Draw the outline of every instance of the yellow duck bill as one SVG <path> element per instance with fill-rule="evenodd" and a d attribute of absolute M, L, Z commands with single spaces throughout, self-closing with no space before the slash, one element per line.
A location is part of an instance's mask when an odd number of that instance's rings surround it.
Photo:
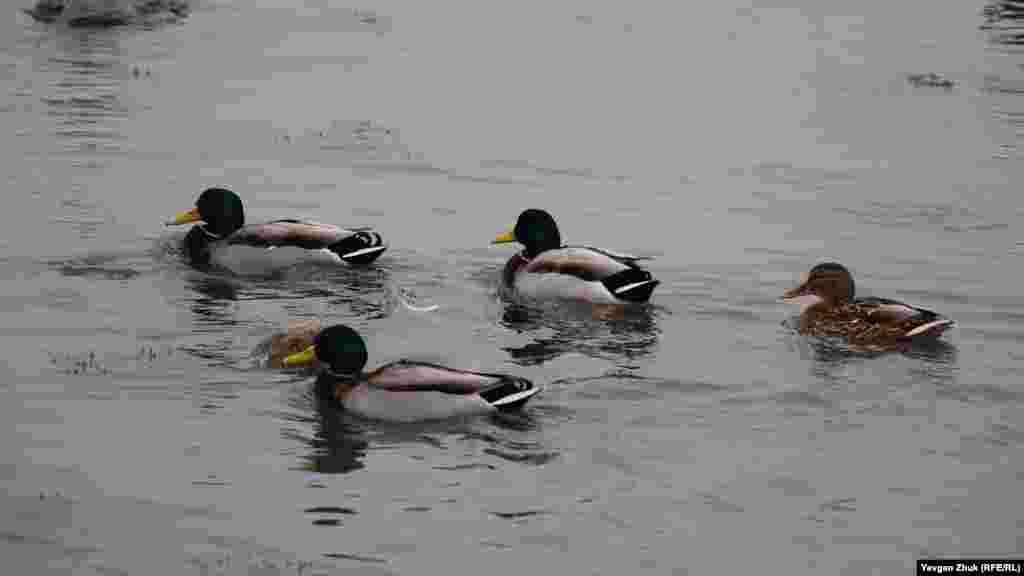
<path fill-rule="evenodd" d="M 509 231 L 502 234 L 496 237 L 492 242 L 492 244 L 501 244 L 517 242 L 513 231 Z"/>
<path fill-rule="evenodd" d="M 285 357 L 282 362 L 283 366 L 288 367 L 310 366 L 314 364 L 317 359 L 314 344 L 302 351 Z"/>
<path fill-rule="evenodd" d="M 171 226 L 172 225 L 181 225 L 201 221 L 202 217 L 200 216 L 198 208 L 194 208 L 187 212 L 178 213 L 172 220 L 166 222 L 165 225 Z"/>

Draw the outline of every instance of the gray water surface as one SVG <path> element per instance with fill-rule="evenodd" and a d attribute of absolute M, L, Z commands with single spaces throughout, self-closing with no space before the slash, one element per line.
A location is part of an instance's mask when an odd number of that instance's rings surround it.
<path fill-rule="evenodd" d="M 1022 556 L 1024 463 L 1021 142 L 1024 113 L 1020 5 L 972 2 L 622 3 L 304 2 L 201 1 L 186 19 L 157 26 L 73 29 L 34 22 L 13 4 L 0 9 L 0 169 L 6 201 L 0 212 L 0 485 L 0 557 L 24 574 L 738 574 L 755 567 L 774 574 L 904 574 L 922 556 Z M 307 317 L 353 325 L 369 341 L 372 367 L 403 357 L 426 358 L 465 368 L 517 373 L 545 386 L 522 415 L 410 426 L 362 422 L 317 399 L 309 378 L 260 369 L 252 350 L 290 320 Z M 240 279 L 189 270 L 162 222 L 216 184 L 240 192 L 250 221 L 295 216 L 377 228 L 393 246 L 371 269 L 299 269 L 274 279 Z M 498 297 L 498 275 L 513 250 L 488 245 L 527 206 L 552 212 L 566 241 L 655 256 L 649 267 L 662 282 L 648 306 L 611 319 L 572 308 L 540 310 L 509 304 Z M 788 325 L 797 310 L 777 300 L 812 264 L 835 259 L 852 268 L 862 293 L 901 299 L 945 313 L 958 324 L 940 343 L 903 354 L 856 356 L 796 335 Z M 929 73 L 954 81 L 953 87 L 913 85 L 907 75 Z M 399 305 L 398 293 L 440 308 L 424 314 Z"/>

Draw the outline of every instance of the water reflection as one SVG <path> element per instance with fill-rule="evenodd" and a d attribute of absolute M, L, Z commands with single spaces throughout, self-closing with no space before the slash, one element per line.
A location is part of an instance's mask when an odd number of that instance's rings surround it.
<path fill-rule="evenodd" d="M 1002 160 L 1019 158 L 1019 135 L 1024 122 L 1024 110 L 1021 106 L 1020 96 L 1024 93 L 1024 79 L 1021 75 L 1021 69 L 1015 59 L 997 58 L 991 60 L 991 72 L 984 76 L 984 90 L 994 119 L 1010 128 L 1009 133 L 1001 134 L 997 143 L 999 148 L 994 157 Z M 1021 54 L 1024 44 L 1024 0 L 996 0 L 986 5 L 983 11 L 985 21 L 980 27 L 988 32 L 988 38 L 992 51 L 1014 56 Z"/>
<path fill-rule="evenodd" d="M 221 328 L 239 323 L 235 317 L 235 304 L 238 299 L 239 286 L 231 279 L 205 274 L 195 274 L 186 278 L 186 283 L 196 294 L 190 304 L 190 309 L 195 316 L 195 321 L 198 326 L 212 328 L 217 332 L 222 332 Z"/>
<path fill-rule="evenodd" d="M 394 289 L 389 270 L 384 267 L 362 268 L 337 265 L 307 264 L 281 270 L 274 276 L 250 283 L 241 298 L 245 300 L 324 300 L 333 308 L 349 309 L 356 316 L 368 319 L 388 317 L 395 306 Z"/>
<path fill-rule="evenodd" d="M 957 360 L 957 350 L 951 343 L 941 340 L 912 342 L 896 350 L 880 351 L 868 351 L 853 349 L 839 339 L 814 336 L 801 337 L 811 351 L 813 362 L 811 368 L 811 373 L 822 380 L 835 381 L 842 379 L 847 367 L 852 364 L 892 355 L 898 355 L 920 361 L 912 371 L 933 379 L 948 381 L 953 380 L 955 376 Z"/>
<path fill-rule="evenodd" d="M 539 336 L 524 346 L 505 348 L 514 361 L 522 365 L 538 365 L 569 352 L 576 352 L 587 356 L 610 359 L 619 362 L 630 362 L 651 354 L 659 335 L 654 306 L 623 307 L 619 306 L 603 308 L 588 304 L 560 303 L 555 304 L 511 303 L 506 306 L 501 321 L 502 325 L 521 333 L 530 333 L 540 331 L 553 331 L 551 335 Z"/>
<path fill-rule="evenodd" d="M 118 34 L 108 31 L 85 31 L 62 29 L 55 35 L 56 49 L 39 68 L 57 73 L 57 78 L 47 87 L 49 94 L 40 98 L 46 106 L 46 115 L 56 121 L 54 132 L 65 153 L 73 155 L 84 153 L 89 155 L 121 153 L 123 137 L 120 132 L 119 121 L 132 116 L 135 110 L 123 101 L 121 82 L 115 72 L 121 60 Z"/>
<path fill-rule="evenodd" d="M 396 301 L 390 271 L 387 267 L 379 265 L 373 268 L 348 268 L 336 267 L 325 270 L 323 274 L 326 285 L 337 288 L 328 299 L 329 303 L 336 306 L 346 306 L 357 316 L 367 319 L 378 319 L 386 317 L 393 311 Z M 312 282 L 317 283 L 315 277 Z"/>
<path fill-rule="evenodd" d="M 540 433 L 542 425 L 541 415 L 535 411 L 536 405 L 527 410 L 513 413 L 496 413 L 491 415 L 484 426 L 464 432 L 464 438 L 482 442 L 487 445 L 482 449 L 482 453 L 513 463 L 530 466 L 541 466 L 557 459 L 561 454 L 546 444 L 544 435 Z"/>
<path fill-rule="evenodd" d="M 313 264 L 296 266 L 277 271 L 273 276 L 254 278 L 236 276 L 228 272 L 219 270 L 200 271 L 194 270 L 186 281 L 198 294 L 192 304 L 192 309 L 201 324 L 225 323 L 236 324 L 229 313 L 236 301 L 324 301 L 331 306 L 349 310 L 357 316 L 369 319 L 387 317 L 396 305 L 395 290 L 390 279 L 390 272 L 383 268 L 352 268 L 342 265 L 321 265 Z M 168 247 L 169 252 L 174 252 L 176 248 Z"/>
<path fill-rule="evenodd" d="M 314 424 L 314 435 L 306 440 L 311 450 L 304 458 L 306 470 L 325 474 L 343 474 L 362 469 L 369 444 L 358 424 L 347 417 L 344 411 L 333 395 L 333 383 L 325 378 L 317 378 L 312 387 L 313 404 L 316 417 Z"/>

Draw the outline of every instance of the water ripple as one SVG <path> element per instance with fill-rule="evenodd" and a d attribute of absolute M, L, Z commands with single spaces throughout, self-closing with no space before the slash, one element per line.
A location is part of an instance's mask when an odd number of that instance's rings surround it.
<path fill-rule="evenodd" d="M 629 362 L 651 354 L 658 341 L 659 331 L 653 307 L 617 308 L 615 316 L 607 317 L 591 305 L 574 306 L 570 304 L 549 305 L 544 303 L 512 303 L 507 305 L 501 319 L 502 325 L 521 334 L 545 334 L 533 336 L 531 341 L 519 346 L 503 348 L 515 362 L 525 366 L 538 365 L 570 352 L 600 358 L 608 358 L 623 362 Z"/>
<path fill-rule="evenodd" d="M 834 209 L 837 213 L 852 215 L 858 222 L 883 228 L 912 229 L 939 229 L 951 232 L 966 232 L 999 230 L 1009 228 L 1009 223 L 1001 221 L 993 222 L 987 217 L 966 206 L 954 202 L 938 203 L 886 202 L 868 201 L 853 207 L 838 207 Z"/>
<path fill-rule="evenodd" d="M 385 558 L 363 555 L 347 553 L 333 552 L 335 553 L 325 553 L 324 556 L 329 558 L 351 560 L 363 563 L 376 564 L 384 564 L 389 563 L 389 559 Z"/>

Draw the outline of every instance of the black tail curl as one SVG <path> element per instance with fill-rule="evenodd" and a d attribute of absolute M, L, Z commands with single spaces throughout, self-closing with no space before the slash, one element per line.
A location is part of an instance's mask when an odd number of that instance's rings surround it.
<path fill-rule="evenodd" d="M 480 392 L 481 397 L 501 411 L 511 411 L 520 409 L 538 390 L 532 382 L 526 379 L 507 375 L 504 380 Z"/>
<path fill-rule="evenodd" d="M 379 234 L 371 231 L 360 231 L 343 239 L 328 247 L 328 249 L 335 253 L 344 261 L 352 265 L 366 265 L 377 259 L 387 248 Z"/>
<path fill-rule="evenodd" d="M 648 302 L 655 288 L 661 281 L 654 279 L 649 271 L 638 268 L 629 268 L 606 278 L 602 282 L 607 289 L 617 298 L 624 301 L 638 303 Z"/>

